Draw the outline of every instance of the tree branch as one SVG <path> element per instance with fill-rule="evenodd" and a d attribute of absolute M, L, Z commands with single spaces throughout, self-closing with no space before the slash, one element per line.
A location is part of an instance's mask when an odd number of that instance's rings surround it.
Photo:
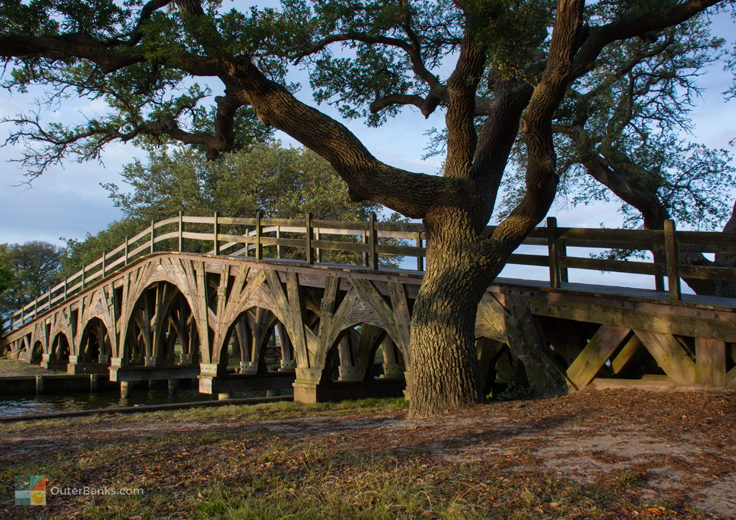
<path fill-rule="evenodd" d="M 572 72 L 573 77 L 580 77 L 594 68 L 595 61 L 606 45 L 616 41 L 642 35 L 654 31 L 658 31 L 685 21 L 719 2 L 719 0 L 690 0 L 676 6 L 653 13 L 616 21 L 603 26 L 591 28 L 576 57 Z"/>
<path fill-rule="evenodd" d="M 414 218 L 422 218 L 430 208 L 440 205 L 455 204 L 467 199 L 470 189 L 460 183 L 434 176 L 413 173 L 389 166 L 376 159 L 355 136 L 345 126 L 319 111 L 301 102 L 282 86 L 270 80 L 251 63 L 240 63 L 229 80 L 239 85 L 247 96 L 258 117 L 266 124 L 280 129 L 327 160 L 347 183 L 353 201 L 372 200 Z"/>
<path fill-rule="evenodd" d="M 521 201 L 495 229 L 489 242 L 509 254 L 521 241 L 546 214 L 554 198 L 557 189 L 556 160 L 552 136 L 551 121 L 572 79 L 571 72 L 574 54 L 578 48 L 582 25 L 584 0 L 558 0 L 549 53 L 546 66 L 532 94 L 527 108 L 522 119 L 522 127 L 528 155 L 525 179 L 526 191 Z"/>
<path fill-rule="evenodd" d="M 448 177 L 469 179 L 469 175 L 476 146 L 477 138 L 475 124 L 475 102 L 477 86 L 483 73 L 486 59 L 485 48 L 476 41 L 476 36 L 471 29 L 466 29 L 457 64 L 448 81 L 447 91 L 449 99 L 449 105 L 446 117 L 446 124 L 448 133 L 447 144 L 447 154 L 445 164 L 444 175 Z"/>

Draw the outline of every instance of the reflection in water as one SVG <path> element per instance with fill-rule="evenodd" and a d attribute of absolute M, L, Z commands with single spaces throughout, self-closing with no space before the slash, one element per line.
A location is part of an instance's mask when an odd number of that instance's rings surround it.
<path fill-rule="evenodd" d="M 170 395 L 166 389 L 157 389 L 142 388 L 133 389 L 129 398 L 121 398 L 118 391 L 110 391 L 94 393 L 71 393 L 64 395 L 39 395 L 25 398 L 14 396 L 10 399 L 0 400 L 0 416 L 21 416 L 39 414 L 60 411 L 69 411 L 128 406 L 171 403 L 176 403 L 214 400 L 217 396 L 198 393 L 197 388 L 181 389 L 174 395 Z M 259 391 L 233 392 L 229 394 L 231 398 L 266 397 L 266 390 Z"/>

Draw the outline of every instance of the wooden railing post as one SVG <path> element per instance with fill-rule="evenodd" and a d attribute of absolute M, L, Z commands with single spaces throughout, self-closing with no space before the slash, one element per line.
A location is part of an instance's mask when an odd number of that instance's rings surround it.
<path fill-rule="evenodd" d="M 124 248 L 124 265 L 128 265 L 129 259 L 129 237 L 127 236 L 125 237 Z"/>
<path fill-rule="evenodd" d="M 558 262 L 557 237 L 557 221 L 555 217 L 547 217 L 547 237 L 548 247 L 549 269 L 550 286 L 553 288 L 560 288 L 560 276 Z"/>
<path fill-rule="evenodd" d="M 376 214 L 372 212 L 369 217 L 368 223 L 369 229 L 368 228 L 369 248 L 369 266 L 371 270 L 376 270 L 378 266 L 377 243 L 377 236 L 375 224 L 376 220 Z"/>
<path fill-rule="evenodd" d="M 557 243 L 558 247 L 558 257 L 567 257 L 567 247 L 565 239 L 558 239 Z M 560 277 L 560 283 L 569 283 L 569 273 L 567 267 L 559 267 Z"/>
<path fill-rule="evenodd" d="M 155 249 L 155 220 L 151 219 L 150 234 L 150 254 L 154 253 Z"/>
<path fill-rule="evenodd" d="M 306 251 L 305 253 L 306 263 L 310 265 L 313 264 L 312 237 L 313 228 L 312 227 L 312 214 L 308 212 L 305 217 L 305 229 L 306 237 L 305 241 L 306 245 Z"/>
<path fill-rule="evenodd" d="M 323 262 L 322 252 L 322 248 L 315 248 L 316 261 L 319 263 Z M 320 240 L 320 233 L 319 228 L 314 228 L 314 239 L 318 241 Z"/>
<path fill-rule="evenodd" d="M 262 247 L 261 242 L 262 228 L 261 224 L 262 212 L 258 211 L 255 218 L 256 219 L 255 230 L 255 256 L 257 260 L 262 260 Z"/>
<path fill-rule="evenodd" d="M 279 242 L 280 236 L 280 226 L 276 226 L 276 239 L 277 237 L 276 254 L 278 259 L 281 259 L 281 247 Z"/>
<path fill-rule="evenodd" d="M 86 266 L 83 262 L 82 266 L 81 275 L 81 290 L 83 291 L 85 287 L 85 274 Z"/>
<path fill-rule="evenodd" d="M 364 230 L 363 232 L 362 230 L 362 242 L 365 246 L 369 244 L 368 234 L 368 230 Z M 364 253 L 363 251 L 363 266 L 369 267 L 369 254 L 366 250 Z"/>
<path fill-rule="evenodd" d="M 107 251 L 103 250 L 102 261 L 102 278 L 104 278 L 106 273 L 106 252 Z"/>
<path fill-rule="evenodd" d="M 678 268 L 678 255 L 676 237 L 676 230 L 674 221 L 668 218 L 664 223 L 665 268 L 668 280 L 668 289 L 670 299 L 677 300 L 681 300 L 681 289 Z"/>
<path fill-rule="evenodd" d="M 63 289 L 64 293 L 64 301 L 66 301 L 68 296 L 68 289 L 67 291 L 68 285 L 68 278 L 65 278 L 64 281 L 64 285 Z M 35 319 L 35 316 L 34 317 Z"/>
<path fill-rule="evenodd" d="M 219 231 L 219 215 L 217 211 L 214 212 L 213 233 L 213 247 L 214 255 L 219 255 L 220 253 L 218 237 Z"/>
<path fill-rule="evenodd" d="M 182 253 L 183 247 L 183 212 L 179 210 L 178 217 L 178 252 Z"/>
<path fill-rule="evenodd" d="M 416 262 L 417 267 L 417 271 L 424 271 L 424 258 L 421 253 L 417 253 Z M 421 248 L 423 244 L 421 232 L 416 233 L 416 247 Z"/>

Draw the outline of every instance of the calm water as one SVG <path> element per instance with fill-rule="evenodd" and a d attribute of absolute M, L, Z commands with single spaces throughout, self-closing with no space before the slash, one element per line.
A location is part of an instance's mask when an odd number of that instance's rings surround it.
<path fill-rule="evenodd" d="M 194 388 L 181 389 L 174 395 L 169 395 L 166 388 L 150 389 L 146 388 L 134 389 L 130 397 L 124 399 L 120 397 L 119 391 L 108 391 L 93 393 L 71 393 L 64 395 L 43 395 L 24 398 L 19 396 L 8 396 L 0 397 L 0 416 L 21 416 L 60 411 L 70 411 L 140 405 L 216 400 L 216 396 L 201 394 Z M 236 392 L 230 393 L 231 398 L 260 397 L 266 397 L 266 390 L 258 391 Z"/>

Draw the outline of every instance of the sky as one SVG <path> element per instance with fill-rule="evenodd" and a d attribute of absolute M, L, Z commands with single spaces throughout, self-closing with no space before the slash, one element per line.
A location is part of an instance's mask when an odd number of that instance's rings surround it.
<path fill-rule="evenodd" d="M 72 159 L 52 168 L 28 186 L 23 167 L 12 160 L 20 157 L 21 145 L 0 147 L 0 243 L 19 243 L 35 240 L 42 240 L 61 245 L 69 238 L 82 239 L 88 233 L 95 234 L 121 215 L 99 183 L 120 182 L 119 174 L 123 166 L 137 157 L 144 158 L 146 154 L 130 145 L 116 143 L 106 148 L 99 162 L 78 163 Z M 425 120 L 415 108 L 406 108 L 402 114 L 380 128 L 368 128 L 359 121 L 344 121 L 375 156 L 386 163 L 412 171 L 434 173 L 440 168 L 440 158 L 421 159 L 427 143 L 426 130 L 443 125 L 443 114 L 440 110 Z M 713 147 L 730 148 L 729 142 L 736 137 L 736 101 L 725 103 L 723 93 L 731 86 L 732 76 L 723 70 L 723 63 L 718 63 L 705 70 L 702 79 L 703 93 L 693 114 L 695 126 L 691 139 Z M 558 217 L 559 225 L 575 227 L 620 227 L 622 219 L 616 212 L 616 204 L 599 204 L 570 208 L 559 199 L 549 213 Z M 59 106 L 46 120 L 67 123 L 81 121 L 105 108 L 100 102 L 91 103 L 87 100 L 69 99 Z M 42 90 L 36 87 L 26 94 L 10 93 L 0 89 L 0 118 L 12 117 L 33 110 Z M 731 46 L 736 35 L 732 21 L 727 16 L 719 16 L 714 23 L 714 32 L 731 40 Z M 11 127 L 8 123 L 0 125 L 0 143 L 10 133 Z M 287 145 L 297 145 L 288 135 L 276 134 Z M 323 105 L 320 109 L 335 117 L 335 111 Z M 305 86 L 303 97 L 307 101 Z"/>

